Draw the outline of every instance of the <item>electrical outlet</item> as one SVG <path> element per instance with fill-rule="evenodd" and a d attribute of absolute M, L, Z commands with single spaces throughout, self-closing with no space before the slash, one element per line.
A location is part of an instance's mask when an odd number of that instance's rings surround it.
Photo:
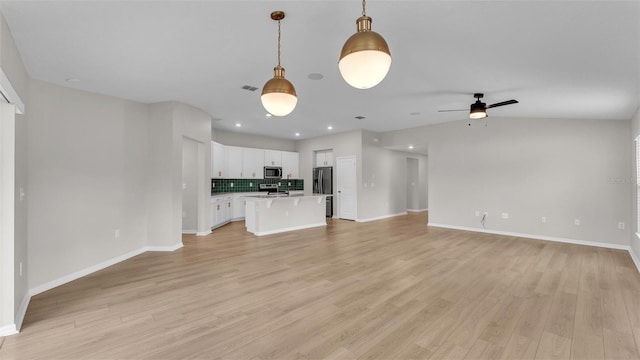
<path fill-rule="evenodd" d="M 547 218 L 545 217 L 541 217 L 541 221 L 542 223 L 546 223 L 547 222 Z"/>
<path fill-rule="evenodd" d="M 278 186 L 281 186 L 281 182 L 278 182 Z"/>
<path fill-rule="evenodd" d="M 253 185 L 253 184 L 251 181 L 249 184 L 249 187 L 252 187 Z"/>
<path fill-rule="evenodd" d="M 618 225 L 618 229 L 623 230 L 625 229 L 625 223 L 623 222 L 619 222 Z"/>
<path fill-rule="evenodd" d="M 291 182 L 288 182 L 288 186 L 291 186 Z"/>
<path fill-rule="evenodd" d="M 120 229 L 114 229 L 114 236 L 115 238 L 119 238 L 120 236 Z"/>
<path fill-rule="evenodd" d="M 480 216 L 480 211 L 476 210 L 475 212 L 475 216 L 478 217 Z"/>
<path fill-rule="evenodd" d="M 581 225 L 581 223 L 580 219 L 575 219 L 574 221 L 574 225 L 579 226 Z"/>
<path fill-rule="evenodd" d="M 230 187 L 234 187 L 234 183 L 232 181 L 230 184 Z"/>
<path fill-rule="evenodd" d="M 507 219 L 509 218 L 509 214 L 507 213 L 502 213 L 501 215 L 502 219 Z"/>

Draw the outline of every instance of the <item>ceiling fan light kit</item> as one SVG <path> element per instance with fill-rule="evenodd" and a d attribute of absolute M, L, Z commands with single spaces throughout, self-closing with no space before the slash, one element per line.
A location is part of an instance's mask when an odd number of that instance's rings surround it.
<path fill-rule="evenodd" d="M 480 99 L 484 97 L 484 93 L 476 93 L 473 95 L 476 101 L 470 105 L 469 115 L 470 119 L 482 119 L 488 117 L 486 109 L 507 105 L 516 104 L 519 102 L 516 100 L 509 100 L 497 103 L 492 104 L 487 106 L 486 103 L 480 101 Z M 440 110 L 437 112 L 467 111 L 465 109 L 457 109 L 455 110 Z"/>
<path fill-rule="evenodd" d="M 294 87 L 292 83 L 285 79 L 285 69 L 280 64 L 280 22 L 285 16 L 284 11 L 275 11 L 271 13 L 271 19 L 278 22 L 278 36 L 277 59 L 278 63 L 274 70 L 274 77 L 266 82 L 262 90 L 261 99 L 263 106 L 269 113 L 275 116 L 285 116 L 291 113 L 295 108 L 297 104 L 297 95 Z"/>
<path fill-rule="evenodd" d="M 372 31 L 372 18 L 366 15 L 365 9 L 366 5 L 366 1 L 362 0 L 362 16 L 356 20 L 357 32 L 350 37 L 345 43 L 341 52 L 338 64 L 339 70 L 343 78 L 350 86 L 360 89 L 368 89 L 373 87 L 380 83 L 386 76 L 390 68 L 392 60 L 389 48 L 383 37 L 377 33 Z"/>

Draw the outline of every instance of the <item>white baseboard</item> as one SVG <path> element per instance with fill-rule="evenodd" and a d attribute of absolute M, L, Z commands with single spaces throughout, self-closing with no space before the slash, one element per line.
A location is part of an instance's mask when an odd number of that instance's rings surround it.
<path fill-rule="evenodd" d="M 181 243 L 170 246 L 147 246 L 116 257 L 97 264 L 62 277 L 45 283 L 30 289 L 28 295 L 33 296 L 72 281 L 90 274 L 116 264 L 123 261 L 148 251 L 173 251 L 182 247 L 184 245 Z"/>
<path fill-rule="evenodd" d="M 16 329 L 15 323 L 10 325 L 8 325 L 1 327 L 0 328 L 0 337 L 2 337 L 17 334 L 18 332 Z"/>
<path fill-rule="evenodd" d="M 18 332 L 21 329 L 31 297 L 30 292 L 29 290 L 24 296 L 20 306 L 16 315 L 15 324 Z"/>
<path fill-rule="evenodd" d="M 421 212 L 428 211 L 428 209 L 426 208 L 424 209 L 408 209 L 405 211 L 410 212 Z"/>
<path fill-rule="evenodd" d="M 356 219 L 356 222 L 366 222 L 384 219 L 398 216 L 407 215 L 407 211 L 399 213 L 394 214 L 390 214 L 376 217 L 363 219 Z"/>
<path fill-rule="evenodd" d="M 632 259 L 638 271 L 639 273 L 640 271 L 640 259 L 639 259 L 637 254 L 634 252 L 632 247 L 629 247 L 629 252 Z"/>
<path fill-rule="evenodd" d="M 211 234 L 211 230 L 206 231 L 202 232 L 198 232 L 197 231 L 196 236 L 205 236 Z"/>
<path fill-rule="evenodd" d="M 432 223 L 428 223 L 428 226 L 445 228 L 468 231 L 493 234 L 526 238 L 556 242 L 575 244 L 621 250 L 628 250 L 630 246 L 610 243 L 605 243 L 590 241 L 574 239 L 555 237 L 537 235 L 531 234 L 502 231 L 479 228 L 466 227 Z"/>
<path fill-rule="evenodd" d="M 254 235 L 259 236 L 269 235 L 279 233 L 297 230 L 305 229 L 314 227 L 327 226 L 326 222 L 323 223 L 309 224 L 308 225 L 291 227 L 275 230 L 270 231 L 258 232 L 254 233 Z"/>
<path fill-rule="evenodd" d="M 182 233 L 182 234 L 186 234 L 190 235 L 193 234 L 197 234 L 197 230 L 184 230 L 183 228 Z"/>

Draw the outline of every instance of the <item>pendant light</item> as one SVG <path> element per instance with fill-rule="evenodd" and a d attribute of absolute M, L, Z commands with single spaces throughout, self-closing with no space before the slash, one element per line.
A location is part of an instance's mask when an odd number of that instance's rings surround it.
<path fill-rule="evenodd" d="M 385 78 L 388 72 L 392 61 L 388 45 L 382 36 L 375 32 L 371 31 L 372 22 L 372 18 L 367 16 L 365 11 L 366 1 L 362 0 L 362 16 L 356 20 L 357 28 L 357 32 L 346 41 L 342 49 L 339 61 L 339 70 L 344 80 L 350 85 L 359 89 L 367 89 L 375 86 Z"/>
<path fill-rule="evenodd" d="M 273 11 L 270 18 L 278 22 L 278 30 L 277 65 L 274 69 L 274 77 L 266 82 L 263 88 L 261 96 L 261 101 L 265 109 L 271 114 L 275 116 L 283 116 L 287 115 L 293 111 L 297 103 L 297 95 L 294 87 L 289 81 L 285 79 L 285 69 L 280 66 L 280 36 L 281 38 L 280 24 L 281 20 L 285 18 L 285 13 L 281 11 Z"/>

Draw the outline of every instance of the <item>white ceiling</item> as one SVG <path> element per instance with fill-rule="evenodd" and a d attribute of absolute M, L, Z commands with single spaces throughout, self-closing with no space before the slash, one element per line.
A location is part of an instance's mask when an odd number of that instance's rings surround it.
<path fill-rule="evenodd" d="M 487 104 L 512 99 L 520 100 L 519 104 L 489 110 L 489 117 L 630 119 L 640 103 L 640 1 L 368 1 L 367 14 L 373 18 L 373 30 L 383 35 L 390 47 L 394 61 L 386 79 L 370 91 L 350 88 L 341 78 L 336 64 L 342 45 L 355 30 L 355 20 L 362 13 L 360 0 L 336 1 L 1 1 L 1 7 L 31 77 L 54 83 L 143 102 L 182 101 L 207 111 L 214 119 L 214 128 L 293 139 L 296 131 L 304 138 L 326 135 L 331 124 L 335 133 L 360 128 L 382 132 L 468 118 L 465 112 L 438 113 L 437 109 L 468 108 L 474 92 L 484 92 Z M 298 93 L 298 106 L 290 116 L 266 118 L 259 99 L 262 85 L 272 77 L 276 59 L 277 24 L 269 18 L 273 9 L 287 12 L 282 24 L 282 65 Z M 313 72 L 325 75 L 321 81 L 308 79 Z M 244 84 L 259 87 L 254 93 L 241 89 Z M 68 83 L 67 78 L 79 78 L 80 82 Z M 354 118 L 359 115 L 367 117 L 361 121 Z"/>

